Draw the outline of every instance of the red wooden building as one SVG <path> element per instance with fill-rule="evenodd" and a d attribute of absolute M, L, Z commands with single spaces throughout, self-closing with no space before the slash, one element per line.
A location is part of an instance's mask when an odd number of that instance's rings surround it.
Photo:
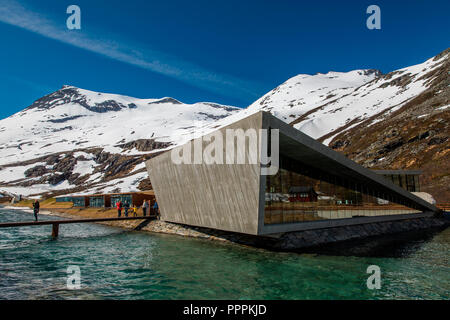
<path fill-rule="evenodd" d="M 318 196 L 313 187 L 305 186 L 293 186 L 289 188 L 289 201 L 292 202 L 317 202 L 318 200 Z"/>

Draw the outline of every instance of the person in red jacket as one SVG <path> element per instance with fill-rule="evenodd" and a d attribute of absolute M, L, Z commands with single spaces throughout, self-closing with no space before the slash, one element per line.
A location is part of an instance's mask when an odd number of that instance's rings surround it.
<path fill-rule="evenodd" d="M 122 207 L 122 203 L 120 200 L 116 203 L 116 207 L 118 212 L 118 216 L 120 219 L 121 215 Z"/>

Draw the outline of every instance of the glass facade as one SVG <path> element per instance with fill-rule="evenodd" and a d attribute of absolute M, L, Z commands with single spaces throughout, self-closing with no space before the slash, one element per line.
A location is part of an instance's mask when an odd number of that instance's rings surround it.
<path fill-rule="evenodd" d="M 270 224 L 289 223 L 330 219 L 351 218 L 361 216 L 374 216 L 396 214 L 414 213 L 418 211 L 396 203 L 389 195 L 381 193 L 362 183 L 356 183 L 350 180 L 346 180 L 342 176 L 326 174 L 319 169 L 310 167 L 295 160 L 282 156 L 280 156 L 280 168 L 276 175 L 266 176 L 265 201 L 265 209 L 264 224 Z M 410 181 L 405 179 L 405 183 L 412 182 Z"/>
<path fill-rule="evenodd" d="M 122 204 L 125 204 L 125 202 L 129 202 L 128 203 L 131 207 L 132 203 L 132 195 L 130 194 L 126 194 L 122 195 L 112 195 L 111 198 L 111 206 L 115 207 L 117 202 L 120 200 L 121 202 L 122 200 Z"/>
<path fill-rule="evenodd" d="M 72 197 L 58 197 L 57 199 L 56 197 L 56 202 L 72 202 Z"/>
<path fill-rule="evenodd" d="M 90 207 L 104 207 L 105 205 L 105 200 L 103 196 L 93 196 L 95 197 L 90 197 L 89 204 Z"/>
<path fill-rule="evenodd" d="M 85 207 L 86 199 L 89 199 L 89 207 L 115 207 L 117 202 L 121 200 L 124 205 L 126 201 L 131 207 L 133 204 L 133 194 L 116 194 L 111 196 L 107 195 L 83 196 L 77 196 L 73 197 L 69 196 L 61 197 L 56 198 L 56 202 L 72 202 L 74 207 Z M 148 196 L 136 194 L 134 200 L 141 204 L 143 200 L 154 199 L 154 196 Z"/>
<path fill-rule="evenodd" d="M 419 175 L 415 174 L 384 174 L 383 176 L 387 179 L 391 181 L 398 186 L 410 192 L 420 192 L 420 190 Z"/>
<path fill-rule="evenodd" d="M 83 197 L 72 197 L 73 206 L 76 207 L 85 207 L 85 198 Z"/>

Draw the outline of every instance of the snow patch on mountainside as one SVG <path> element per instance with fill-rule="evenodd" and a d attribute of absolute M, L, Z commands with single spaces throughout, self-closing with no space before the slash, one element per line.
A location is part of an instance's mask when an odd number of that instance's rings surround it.
<path fill-rule="evenodd" d="M 308 112 L 320 105 L 335 100 L 352 92 L 357 88 L 362 85 L 373 80 L 381 73 L 375 70 L 355 70 L 348 72 L 330 72 L 326 74 L 321 74 L 311 75 L 301 74 L 291 78 L 265 95 L 249 106 L 249 109 L 254 109 L 268 111 L 277 117 L 287 122 L 291 122 L 299 116 Z"/>

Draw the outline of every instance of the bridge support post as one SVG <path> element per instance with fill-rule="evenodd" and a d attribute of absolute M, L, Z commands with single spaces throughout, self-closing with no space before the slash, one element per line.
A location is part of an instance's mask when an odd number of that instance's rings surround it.
<path fill-rule="evenodd" d="M 52 225 L 52 238 L 55 239 L 58 237 L 59 233 L 59 223 L 55 223 L 53 224 Z"/>

